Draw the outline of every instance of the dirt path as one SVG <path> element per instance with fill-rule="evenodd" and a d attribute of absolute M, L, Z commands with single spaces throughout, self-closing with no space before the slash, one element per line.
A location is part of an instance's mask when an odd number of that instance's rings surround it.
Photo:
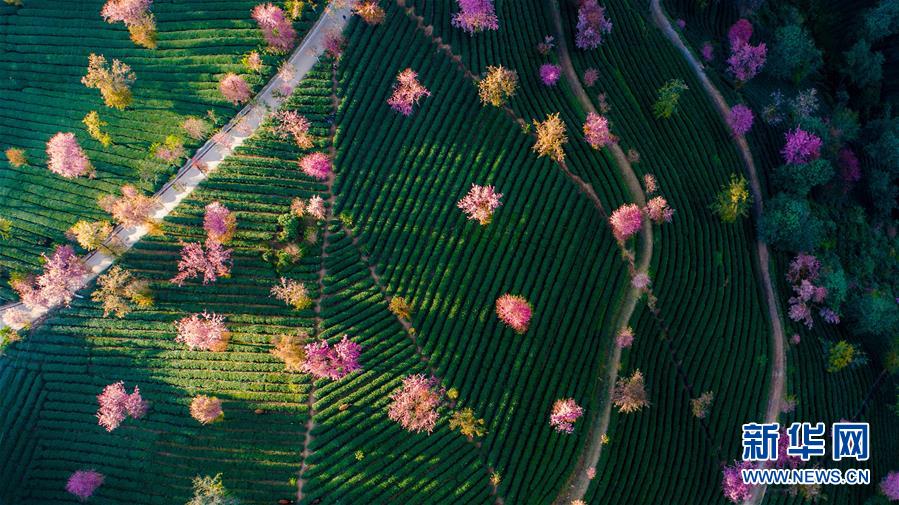
<path fill-rule="evenodd" d="M 756 258 L 760 280 L 763 285 L 771 329 L 771 342 L 774 358 L 771 363 L 769 392 L 764 422 L 776 422 L 781 409 L 785 388 L 785 368 L 786 364 L 784 331 L 779 309 L 780 304 L 772 283 L 769 265 L 770 257 L 767 246 L 760 238 L 756 237 Z M 659 0 L 650 0 L 653 19 L 663 33 L 681 53 L 696 75 L 704 89 L 725 122 L 731 111 L 721 92 L 714 86 L 705 73 L 704 67 L 682 41 L 663 11 Z M 753 216 L 757 223 L 763 212 L 763 201 L 761 187 L 756 168 L 748 143 L 744 136 L 735 136 L 734 140 L 740 152 L 748 176 L 753 197 Z M 756 505 L 762 501 L 766 491 L 765 486 L 758 486 L 746 504 Z"/>
<path fill-rule="evenodd" d="M 325 37 L 334 30 L 342 30 L 351 14 L 351 8 L 347 5 L 340 8 L 327 8 L 299 45 L 284 62 L 293 72 L 277 73 L 257 94 L 221 131 L 199 148 L 178 172 L 174 178 L 154 194 L 158 206 L 151 217 L 155 220 L 162 220 L 182 201 L 189 195 L 237 148 L 259 128 L 270 110 L 278 108 L 290 93 L 284 94 L 279 91 L 283 88 L 294 89 L 316 63 L 323 52 Z M 84 287 L 114 263 L 117 257 L 98 249 L 82 258 L 89 273 L 81 280 L 80 287 Z M 103 244 L 121 244 L 124 250 L 130 249 L 148 233 L 146 226 L 124 228 L 119 226 Z M 32 322 L 44 316 L 53 308 L 38 308 L 28 311 L 19 301 L 0 307 L 0 328 L 4 327 L 2 316 L 7 310 L 26 310 Z"/>

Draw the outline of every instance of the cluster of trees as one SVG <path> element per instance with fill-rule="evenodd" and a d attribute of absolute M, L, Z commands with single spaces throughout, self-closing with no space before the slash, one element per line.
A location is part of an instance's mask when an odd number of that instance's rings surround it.
<path fill-rule="evenodd" d="M 181 286 L 186 279 L 202 276 L 204 284 L 214 282 L 220 277 L 229 277 L 232 263 L 231 256 L 233 250 L 224 248 L 224 244 L 231 240 L 236 226 L 236 219 L 226 207 L 218 202 L 213 202 L 205 207 L 204 228 L 206 235 L 205 245 L 198 242 L 187 243 L 183 245 L 178 266 L 179 273 L 170 281 Z"/>
<path fill-rule="evenodd" d="M 268 45 L 268 49 L 274 53 L 285 53 L 293 49 L 296 42 L 296 33 L 291 22 L 281 8 L 269 3 L 256 5 L 251 12 L 251 16 L 257 23 Z"/>
<path fill-rule="evenodd" d="M 50 256 L 42 255 L 45 261 L 43 272 L 38 276 L 26 275 L 14 275 L 10 282 L 11 286 L 18 294 L 22 303 L 29 309 L 44 308 L 49 308 L 61 305 L 67 305 L 72 301 L 75 291 L 80 288 L 87 271 L 82 261 L 75 253 L 71 246 L 65 245 L 57 247 Z"/>

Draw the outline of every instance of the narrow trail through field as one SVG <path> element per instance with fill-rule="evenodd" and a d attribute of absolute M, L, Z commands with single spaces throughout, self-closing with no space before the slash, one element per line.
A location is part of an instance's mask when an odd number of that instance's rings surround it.
<path fill-rule="evenodd" d="M 763 285 L 771 329 L 771 341 L 774 357 L 771 363 L 769 391 L 765 419 L 767 423 L 776 422 L 782 406 L 786 380 L 785 373 L 786 359 L 784 331 L 779 309 L 780 304 L 772 283 L 769 265 L 770 257 L 767 245 L 756 235 L 756 258 L 760 279 Z M 704 89 L 725 122 L 730 114 L 730 109 L 722 94 L 712 83 L 705 73 L 704 68 L 681 39 L 664 13 L 659 0 L 651 0 L 651 8 L 653 19 L 663 33 L 681 53 L 696 75 Z M 734 137 L 748 175 L 753 198 L 753 216 L 757 224 L 763 212 L 763 203 L 761 185 L 750 149 L 743 135 Z M 757 486 L 746 504 L 757 505 L 763 500 L 766 490 L 765 486 Z"/>
<path fill-rule="evenodd" d="M 278 108 L 290 94 L 279 93 L 284 87 L 293 90 L 312 68 L 325 49 L 324 41 L 330 32 L 342 30 L 351 14 L 351 8 L 348 4 L 337 8 L 327 7 L 324 12 L 298 46 L 284 62 L 292 72 L 278 72 L 257 94 L 221 131 L 199 148 L 178 172 L 175 177 L 154 194 L 154 199 L 157 203 L 157 208 L 151 217 L 155 220 L 162 220 L 170 213 L 205 180 L 210 173 L 261 126 L 269 111 Z M 121 250 L 128 250 L 148 233 L 148 227 L 119 227 L 103 242 L 107 249 L 93 251 L 82 258 L 89 273 L 80 282 L 79 289 L 84 287 L 114 263 L 117 257 L 108 253 L 108 247 L 114 244 Z M 27 310 L 21 302 L 14 302 L 0 307 L 0 328 L 4 327 L 2 316 L 7 310 L 26 310 L 32 323 L 44 316 L 55 307 Z"/>

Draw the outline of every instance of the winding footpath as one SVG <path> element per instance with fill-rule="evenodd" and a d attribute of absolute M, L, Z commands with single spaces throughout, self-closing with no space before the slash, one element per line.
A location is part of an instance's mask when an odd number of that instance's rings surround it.
<path fill-rule="evenodd" d="M 175 207 L 189 195 L 236 149 L 259 128 L 270 111 L 278 108 L 291 93 L 283 93 L 288 89 L 292 91 L 313 67 L 324 50 L 324 41 L 331 32 L 343 30 L 352 12 L 349 3 L 339 8 L 327 7 L 300 44 L 284 62 L 284 67 L 291 71 L 277 73 L 260 91 L 221 131 L 199 148 L 178 172 L 174 178 L 153 195 L 158 207 L 150 218 L 157 221 L 164 219 Z M 108 253 L 108 247 L 114 243 L 120 250 L 129 250 L 149 232 L 147 226 L 131 227 L 118 226 L 104 242 L 107 252 L 96 250 L 86 255 L 83 260 L 88 272 L 80 282 L 80 290 L 111 266 L 117 257 Z M 23 310 L 29 312 L 29 321 L 33 322 L 46 315 L 53 307 L 28 310 L 21 302 L 14 302 L 0 307 L 0 328 L 4 327 L 2 316 L 9 310 Z"/>
<path fill-rule="evenodd" d="M 612 345 L 604 367 L 600 367 L 600 373 L 595 380 L 595 389 L 603 395 L 599 400 L 599 408 L 593 411 L 589 426 L 586 445 L 579 458 L 571 475 L 554 502 L 557 505 L 569 505 L 572 501 L 583 499 L 591 482 L 586 473 L 588 469 L 596 466 L 601 456 L 603 445 L 610 421 L 612 405 L 611 398 L 619 371 L 622 349 L 616 345 Z M 570 87 L 585 111 L 599 113 L 583 87 L 571 61 L 566 42 L 558 0 L 551 0 L 552 21 L 559 50 L 558 54 L 561 66 Z M 646 203 L 646 198 L 639 180 L 622 149 L 617 142 L 607 146 L 612 155 L 629 191 L 632 201 L 642 208 Z M 653 250 L 653 231 L 651 222 L 644 220 L 638 257 L 639 261 L 631 275 L 637 272 L 647 273 Z M 616 333 L 628 325 L 642 291 L 631 285 L 616 316 L 615 323 Z"/>
<path fill-rule="evenodd" d="M 769 266 L 770 258 L 767 246 L 757 235 L 755 257 L 761 282 L 762 282 L 771 326 L 771 342 L 774 358 L 771 363 L 768 398 L 765 419 L 766 423 L 776 422 L 782 406 L 785 388 L 785 336 L 779 310 L 780 304 L 772 283 Z M 663 11 L 659 0 L 651 0 L 652 17 L 665 36 L 682 54 L 696 75 L 702 86 L 725 122 L 730 115 L 730 108 L 720 91 L 714 86 L 704 71 L 704 67 L 682 41 Z M 745 137 L 741 135 L 734 138 L 744 163 L 749 178 L 753 199 L 753 217 L 758 223 L 763 211 L 763 202 L 761 186 L 752 155 Z M 758 505 L 763 500 L 766 490 L 766 486 L 756 486 L 752 496 L 744 503 L 748 505 Z"/>

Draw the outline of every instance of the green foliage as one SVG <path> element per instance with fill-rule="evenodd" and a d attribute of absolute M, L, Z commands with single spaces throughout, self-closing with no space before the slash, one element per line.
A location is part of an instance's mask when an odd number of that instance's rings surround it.
<path fill-rule="evenodd" d="M 194 478 L 193 483 L 194 494 L 193 498 L 186 503 L 186 505 L 240 505 L 240 500 L 231 496 L 229 492 L 225 488 L 221 480 L 222 474 L 220 473 L 213 477 L 205 476 L 202 477 L 198 476 Z"/>
<path fill-rule="evenodd" d="M 895 338 L 899 333 L 899 311 L 894 294 L 888 291 L 873 291 L 859 294 L 853 298 L 849 305 L 851 317 L 855 323 L 854 331 L 861 335 L 877 337 Z"/>
<path fill-rule="evenodd" d="M 792 81 L 797 84 L 819 69 L 823 63 L 822 53 L 815 45 L 807 29 L 799 24 L 789 24 L 778 28 L 775 32 L 775 37 L 769 57 L 767 68 L 771 74 L 779 78 Z"/>
<path fill-rule="evenodd" d="M 658 96 L 656 101 L 653 106 L 653 112 L 656 118 L 670 118 L 676 112 L 681 94 L 689 88 L 684 81 L 680 79 L 671 79 L 664 84 L 657 92 Z"/>
<path fill-rule="evenodd" d="M 823 225 L 819 219 L 813 215 L 808 201 L 803 198 L 798 199 L 785 193 L 780 193 L 766 203 L 765 211 L 759 224 L 759 231 L 762 237 L 767 243 L 788 251 L 814 251 L 823 237 Z"/>
<path fill-rule="evenodd" d="M 870 44 L 867 40 L 860 40 L 854 44 L 850 50 L 844 52 L 846 66 L 841 68 L 842 72 L 849 76 L 850 80 L 859 88 L 863 88 L 874 85 L 879 85 L 882 78 L 882 66 L 885 60 L 884 55 L 880 52 L 872 52 Z"/>
<path fill-rule="evenodd" d="M 8 219 L 0 217 L 0 239 L 8 240 L 11 238 L 12 222 Z"/>
<path fill-rule="evenodd" d="M 869 11 L 865 18 L 865 31 L 864 36 L 869 40 L 873 42 L 889 36 L 899 31 L 899 0 L 881 0 L 877 6 Z"/>
<path fill-rule="evenodd" d="M 833 177 L 835 172 L 831 163 L 825 159 L 819 158 L 808 163 L 797 165 L 793 164 L 783 165 L 779 167 L 775 170 L 775 181 L 779 187 L 799 197 L 805 197 L 813 187 L 826 183 Z"/>

